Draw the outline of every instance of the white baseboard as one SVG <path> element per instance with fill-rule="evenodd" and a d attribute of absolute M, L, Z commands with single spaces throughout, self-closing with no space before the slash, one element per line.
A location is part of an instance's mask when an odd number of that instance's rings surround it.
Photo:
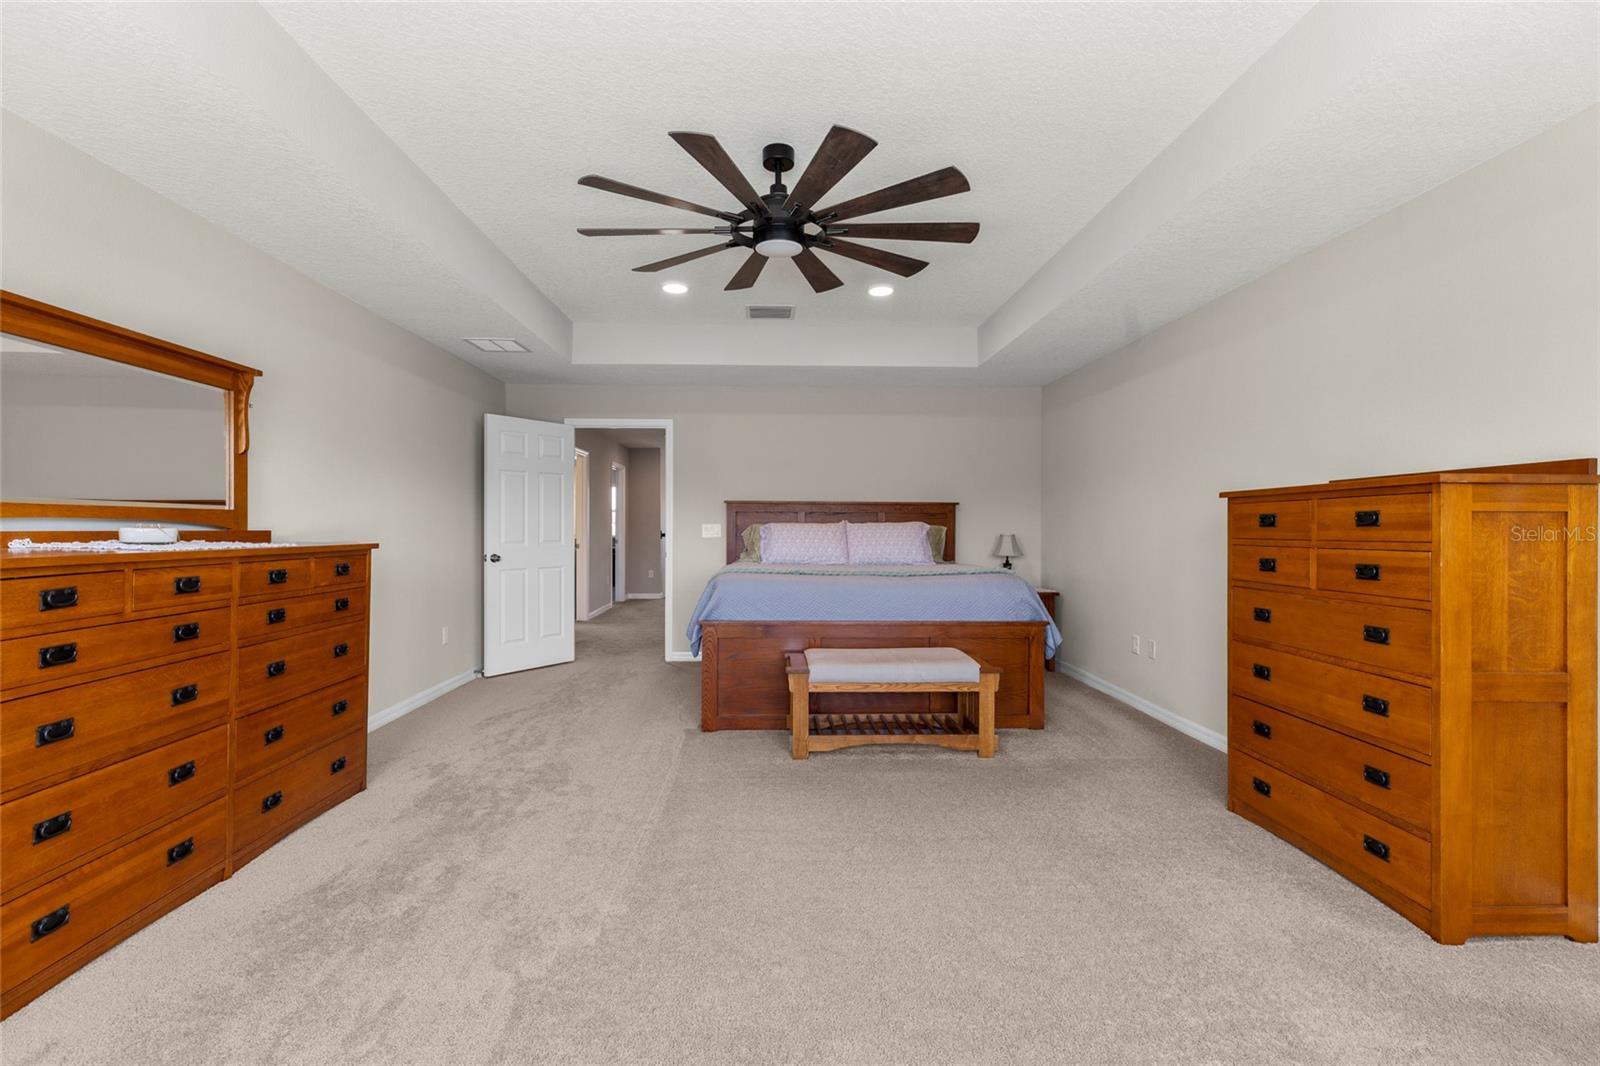
<path fill-rule="evenodd" d="M 584 620 L 587 621 L 595 619 L 600 615 L 611 609 L 615 606 L 615 602 L 610 602 L 589 613 Z"/>
<path fill-rule="evenodd" d="M 628 600 L 662 599 L 665 593 L 629 593 Z"/>
<path fill-rule="evenodd" d="M 666 662 L 697 662 L 701 661 L 699 656 L 691 652 L 674 650 L 666 653 Z"/>
<path fill-rule="evenodd" d="M 1118 686 L 1071 664 L 1058 661 L 1058 670 L 1091 687 L 1122 702 L 1139 711 L 1186 735 L 1220 751 L 1227 751 L 1227 743 L 1224 735 L 1194 722 L 1169 709 L 1160 706 Z"/>
<path fill-rule="evenodd" d="M 369 716 L 368 728 L 370 733 L 427 704 L 451 691 L 479 677 L 478 670 L 470 670 L 450 678 Z"/>

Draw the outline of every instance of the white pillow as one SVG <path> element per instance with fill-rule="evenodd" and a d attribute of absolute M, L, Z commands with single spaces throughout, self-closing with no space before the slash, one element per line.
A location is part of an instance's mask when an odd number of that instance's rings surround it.
<path fill-rule="evenodd" d="M 760 535 L 760 558 L 763 563 L 782 564 L 844 564 L 849 561 L 846 541 L 845 522 L 831 523 L 764 523 Z"/>
<path fill-rule="evenodd" d="M 847 523 L 845 524 L 848 556 L 850 564 L 903 565 L 931 565 L 935 562 L 928 536 L 928 524 L 921 522 L 876 523 Z"/>

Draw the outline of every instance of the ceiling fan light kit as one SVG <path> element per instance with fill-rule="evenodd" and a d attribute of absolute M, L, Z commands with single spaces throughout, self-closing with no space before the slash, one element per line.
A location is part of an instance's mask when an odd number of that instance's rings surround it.
<path fill-rule="evenodd" d="M 965 192 L 971 187 L 960 171 L 951 166 L 823 209 L 814 206 L 877 145 L 871 138 L 841 126 L 832 127 L 791 192 L 782 176 L 794 167 L 794 150 L 785 143 L 768 144 L 763 151 L 763 167 L 773 176 L 769 193 L 759 194 L 712 135 L 679 131 L 668 135 L 702 165 L 741 205 L 739 211 L 723 211 L 592 174 L 579 179 L 578 184 L 720 219 L 722 225 L 706 228 L 579 228 L 584 236 L 619 236 L 700 234 L 727 237 L 722 243 L 634 268 L 638 272 L 653 272 L 733 248 L 748 248 L 750 255 L 724 288 L 730 290 L 752 288 L 769 258 L 792 259 L 812 289 L 820 294 L 844 284 L 812 251 L 826 251 L 909 278 L 929 263 L 843 238 L 866 238 L 970 243 L 980 230 L 977 223 L 912 222 L 847 224 L 848 219 Z"/>

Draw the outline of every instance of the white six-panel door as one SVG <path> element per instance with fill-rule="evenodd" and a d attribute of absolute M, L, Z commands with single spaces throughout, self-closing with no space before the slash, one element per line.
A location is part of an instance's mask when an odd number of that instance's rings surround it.
<path fill-rule="evenodd" d="M 575 582 L 574 537 L 574 429 L 567 425 L 486 414 L 484 430 L 484 675 L 489 676 L 574 660 L 574 606 Z"/>

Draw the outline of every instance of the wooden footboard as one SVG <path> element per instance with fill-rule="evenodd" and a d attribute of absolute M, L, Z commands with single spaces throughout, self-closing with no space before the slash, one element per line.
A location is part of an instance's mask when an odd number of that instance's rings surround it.
<path fill-rule="evenodd" d="M 1044 622 L 764 622 L 702 621 L 702 730 L 732 729 L 788 730 L 788 689 L 785 662 L 787 654 L 811 647 L 953 647 L 1002 672 L 996 700 L 996 726 L 1003 728 L 1042 728 L 1044 724 Z M 952 711 L 954 697 L 947 694 L 831 693 L 811 700 L 827 699 L 827 709 L 845 711 L 919 710 Z"/>

